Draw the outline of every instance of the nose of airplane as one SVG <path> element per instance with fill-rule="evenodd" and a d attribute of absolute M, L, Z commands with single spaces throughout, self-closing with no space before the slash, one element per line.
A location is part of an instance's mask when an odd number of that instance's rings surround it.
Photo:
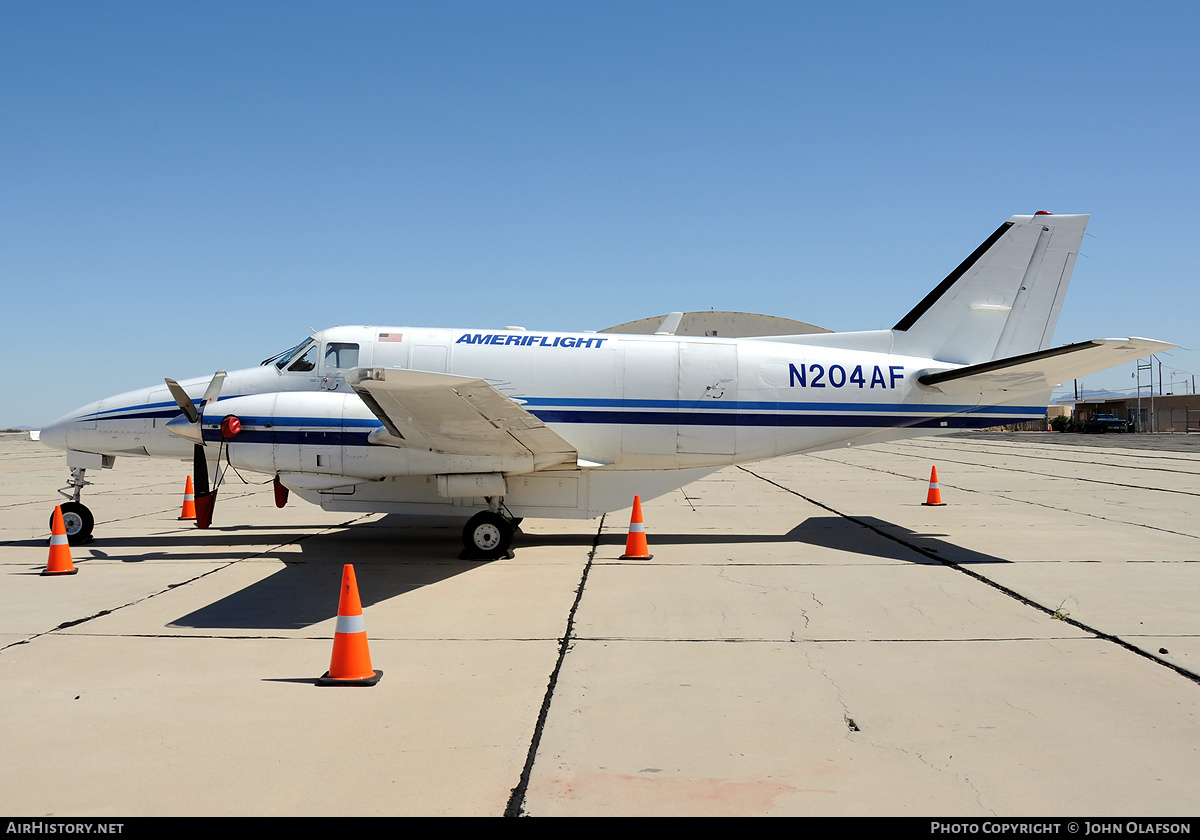
<path fill-rule="evenodd" d="M 85 427 L 95 428 L 94 414 L 100 403 L 93 403 L 75 410 L 59 418 L 52 423 L 42 428 L 40 432 L 40 442 L 52 448 L 66 450 L 76 445 L 75 439 Z"/>
<path fill-rule="evenodd" d="M 67 431 L 72 420 L 71 416 L 66 416 L 40 429 L 39 441 L 49 447 L 63 450 L 67 449 Z"/>

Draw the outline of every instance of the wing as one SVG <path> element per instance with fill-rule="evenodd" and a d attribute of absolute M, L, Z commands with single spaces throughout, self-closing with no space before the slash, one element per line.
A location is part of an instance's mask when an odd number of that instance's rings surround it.
<path fill-rule="evenodd" d="M 481 379 L 438 373 L 388 368 L 359 368 L 348 372 L 346 380 L 385 427 L 392 439 L 380 438 L 376 442 L 399 446 L 414 446 L 453 455 L 533 455 L 536 470 L 576 461 L 578 456 L 574 447 L 544 425 L 539 419 Z"/>
<path fill-rule="evenodd" d="M 1136 338 L 1120 339 L 1097 339 L 945 371 L 926 373 L 918 378 L 922 384 L 935 387 L 947 394 L 985 391 L 1050 389 L 1069 379 L 1089 375 L 1130 360 L 1141 358 L 1177 346 L 1155 340 Z"/>

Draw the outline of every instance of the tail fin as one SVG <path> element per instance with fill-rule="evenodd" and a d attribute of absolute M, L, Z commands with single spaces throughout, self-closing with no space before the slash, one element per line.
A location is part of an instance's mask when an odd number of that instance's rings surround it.
<path fill-rule="evenodd" d="M 1089 216 L 1040 213 L 1030 216 L 1012 216 L 893 328 L 893 352 L 967 365 L 1040 351 L 1049 346 Z"/>

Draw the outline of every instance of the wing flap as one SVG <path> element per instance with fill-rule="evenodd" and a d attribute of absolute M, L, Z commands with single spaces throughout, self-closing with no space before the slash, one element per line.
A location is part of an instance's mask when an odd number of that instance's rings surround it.
<path fill-rule="evenodd" d="M 348 372 L 347 381 L 384 425 L 391 437 L 401 439 L 403 444 L 455 455 L 533 456 L 536 470 L 574 461 L 578 458 L 576 450 L 535 416 L 482 379 L 439 373 L 387 368 L 361 368 Z"/>
<path fill-rule="evenodd" d="M 917 378 L 921 384 L 936 388 L 947 395 L 999 391 L 1019 391 L 1052 389 L 1066 380 L 1089 375 L 1123 363 L 1169 349 L 1177 345 L 1144 338 L 1124 338 L 1120 339 L 1097 339 L 954 369 L 926 373 Z"/>

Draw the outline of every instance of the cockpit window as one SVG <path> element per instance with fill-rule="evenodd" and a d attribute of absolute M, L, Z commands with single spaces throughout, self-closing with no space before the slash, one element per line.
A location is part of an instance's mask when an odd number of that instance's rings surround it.
<path fill-rule="evenodd" d="M 305 372 L 314 370 L 316 366 L 318 357 L 318 345 L 314 342 L 307 347 L 288 367 L 288 371 Z"/>
<path fill-rule="evenodd" d="M 358 367 L 359 345 L 355 343 L 343 343 L 331 342 L 326 346 L 325 359 L 326 368 L 348 369 Z"/>
<path fill-rule="evenodd" d="M 313 339 L 309 338 L 290 348 L 280 353 L 274 355 L 262 361 L 260 365 L 264 366 L 274 363 L 279 370 L 283 370 L 288 363 L 302 353 L 309 345 L 313 343 Z"/>

